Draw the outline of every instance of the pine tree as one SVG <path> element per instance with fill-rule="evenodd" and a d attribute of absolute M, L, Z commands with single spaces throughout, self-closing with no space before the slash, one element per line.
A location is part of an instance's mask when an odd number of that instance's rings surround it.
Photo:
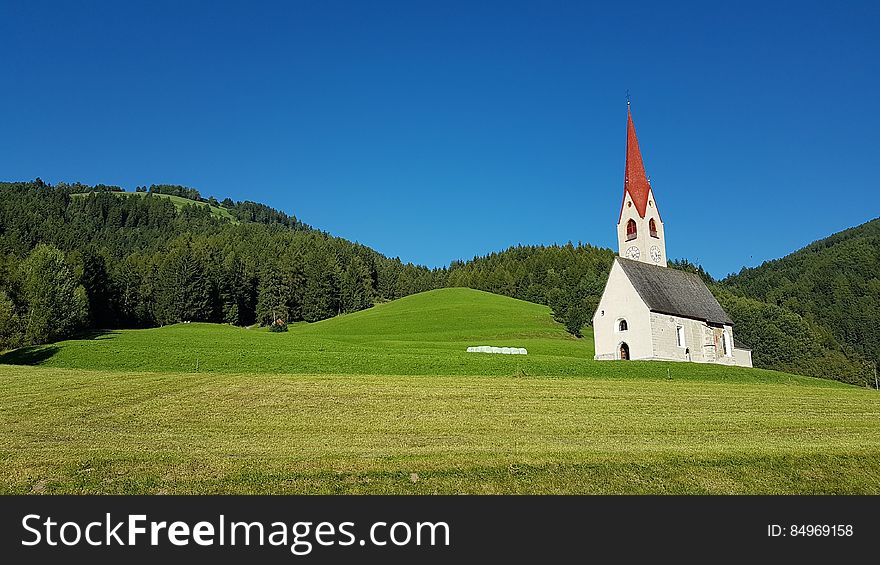
<path fill-rule="evenodd" d="M 269 325 L 280 319 L 286 323 L 289 319 L 289 313 L 287 305 L 287 300 L 290 290 L 277 263 L 266 266 L 260 276 L 256 310 L 257 321 L 262 325 Z"/>
<path fill-rule="evenodd" d="M 85 289 L 88 298 L 90 319 L 92 326 L 99 328 L 107 328 L 115 326 L 118 322 L 118 315 L 116 311 L 117 299 L 108 274 L 104 257 L 98 254 L 92 249 L 85 249 L 78 258 L 82 266 L 82 273 L 80 281 Z"/>
<path fill-rule="evenodd" d="M 339 286 L 340 280 L 340 269 L 335 257 L 317 254 L 310 257 L 306 264 L 306 281 L 303 298 L 303 309 L 302 316 L 305 321 L 312 322 L 328 318 L 339 314 L 341 309 Z"/>
<path fill-rule="evenodd" d="M 340 292 L 343 312 L 352 312 L 368 308 L 373 305 L 373 297 L 372 276 L 365 263 L 359 257 L 354 256 L 349 263 L 342 277 Z"/>
<path fill-rule="evenodd" d="M 220 307 L 224 322 L 236 325 L 248 325 L 254 322 L 256 318 L 255 311 L 255 296 L 254 289 L 256 284 L 243 259 L 235 254 L 226 257 L 223 263 L 220 276 Z"/>
<path fill-rule="evenodd" d="M 192 250 L 191 246 L 188 242 L 171 250 L 165 258 L 160 267 L 158 285 L 159 289 L 156 312 L 158 320 L 161 324 L 167 324 L 185 321 L 210 321 L 212 310 L 211 285 L 202 263 Z"/>

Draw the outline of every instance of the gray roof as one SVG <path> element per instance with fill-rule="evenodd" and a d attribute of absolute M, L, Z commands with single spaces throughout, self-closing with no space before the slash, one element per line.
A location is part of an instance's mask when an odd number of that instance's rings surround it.
<path fill-rule="evenodd" d="M 616 259 L 642 299 L 651 311 L 706 321 L 710 323 L 733 325 L 732 321 L 698 275 L 670 268 L 657 266 L 633 260 L 617 257 Z"/>

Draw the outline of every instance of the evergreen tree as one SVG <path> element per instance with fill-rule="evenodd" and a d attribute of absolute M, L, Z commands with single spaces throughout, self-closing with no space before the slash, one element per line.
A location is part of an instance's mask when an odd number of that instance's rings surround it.
<path fill-rule="evenodd" d="M 105 328 L 114 327 L 118 324 L 117 305 L 117 298 L 107 271 L 105 259 L 91 248 L 88 248 L 77 254 L 76 258 L 81 264 L 82 273 L 80 277 L 80 281 L 86 292 L 89 305 L 89 314 L 91 325 L 98 328 Z"/>
<path fill-rule="evenodd" d="M 156 325 L 155 306 L 155 284 L 158 279 L 158 268 L 151 257 L 140 254 L 132 254 L 118 262 L 112 275 L 117 292 L 118 314 L 121 325 L 128 327 L 139 327 Z"/>
<path fill-rule="evenodd" d="M 287 303 L 290 290 L 285 277 L 277 263 L 265 266 L 260 276 L 259 291 L 257 300 L 256 313 L 257 321 L 262 325 L 270 325 L 280 319 L 286 324 L 290 319 Z"/>
<path fill-rule="evenodd" d="M 187 242 L 171 250 L 162 262 L 159 272 L 156 312 L 158 322 L 163 325 L 186 321 L 210 321 L 212 312 L 211 284 L 206 275 L 204 266 Z"/>
<path fill-rule="evenodd" d="M 353 312 L 371 307 L 373 303 L 373 281 L 370 271 L 361 259 L 356 256 L 350 260 L 342 277 L 341 286 L 341 304 L 343 312 Z"/>
<path fill-rule="evenodd" d="M 236 255 L 230 255 L 224 260 L 220 285 L 221 308 L 224 322 L 236 325 L 250 325 L 256 320 L 255 302 L 256 298 L 254 291 L 256 284 L 243 259 Z"/>
<path fill-rule="evenodd" d="M 306 282 L 304 290 L 302 316 L 305 321 L 312 322 L 328 318 L 340 314 L 341 308 L 339 287 L 340 277 L 340 269 L 335 257 L 327 255 L 314 255 L 307 261 Z"/>

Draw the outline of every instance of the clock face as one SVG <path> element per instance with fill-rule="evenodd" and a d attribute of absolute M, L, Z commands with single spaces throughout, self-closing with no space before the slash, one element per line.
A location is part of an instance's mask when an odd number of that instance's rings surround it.
<path fill-rule="evenodd" d="M 640 256 L 640 249 L 636 246 L 632 246 L 627 249 L 625 253 L 625 257 L 628 258 L 637 260 Z"/>
<path fill-rule="evenodd" d="M 653 245 L 650 249 L 650 255 L 653 262 L 658 263 L 659 263 L 662 257 L 659 247 Z"/>

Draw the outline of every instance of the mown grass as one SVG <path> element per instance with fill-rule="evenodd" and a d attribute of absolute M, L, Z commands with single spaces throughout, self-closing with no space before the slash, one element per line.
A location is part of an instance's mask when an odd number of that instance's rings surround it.
<path fill-rule="evenodd" d="M 880 409 L 875 392 L 853 387 L 813 387 L 793 382 L 764 384 L 565 377 L 483 377 L 138 373 L 2 366 L 0 370 L 0 469 L 0 493 L 840 493 L 880 493 Z"/>
<path fill-rule="evenodd" d="M 181 324 L 165 328 L 101 333 L 44 347 L 20 350 L 0 356 L 0 409 L 0 493 L 880 493 L 880 395 L 840 383 L 767 371 L 682 363 L 594 362 L 591 336 L 577 341 L 551 320 L 548 308 L 472 290 L 449 289 L 421 294 L 320 323 L 294 325 L 287 334 L 206 324 Z M 528 347 L 527 357 L 465 353 L 469 344 Z"/>

